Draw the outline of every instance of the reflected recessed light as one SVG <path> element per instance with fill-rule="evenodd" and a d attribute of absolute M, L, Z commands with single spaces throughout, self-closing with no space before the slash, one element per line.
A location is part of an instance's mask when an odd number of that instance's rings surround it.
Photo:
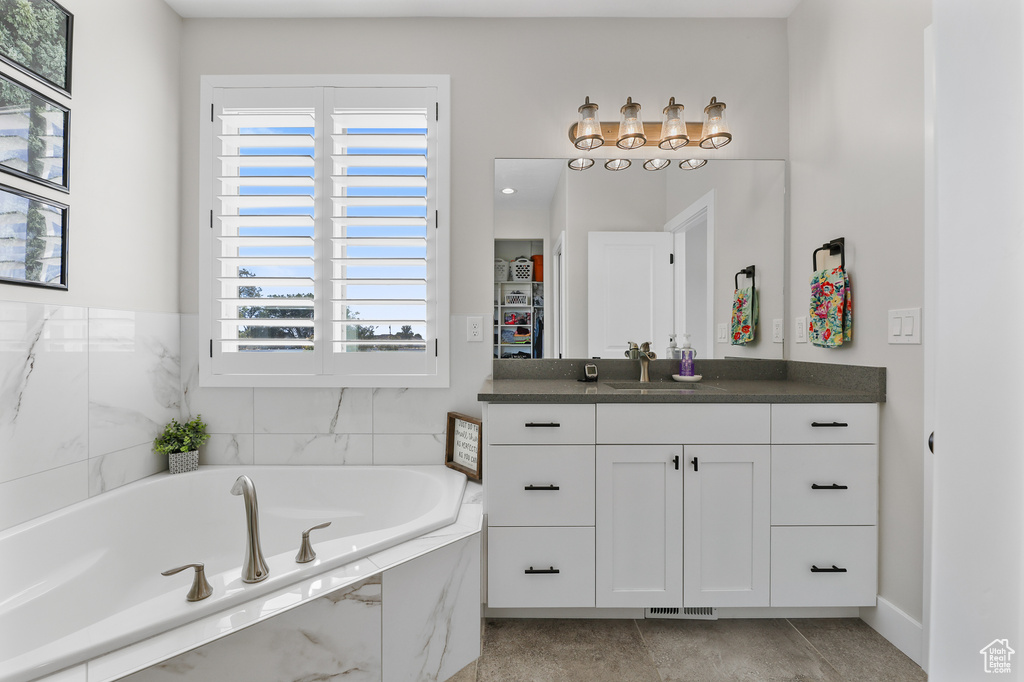
<path fill-rule="evenodd" d="M 604 165 L 607 170 L 616 171 L 624 170 L 630 167 L 631 163 L 630 159 L 608 159 Z"/>
<path fill-rule="evenodd" d="M 580 171 L 588 169 L 594 165 L 595 161 L 591 158 L 582 157 L 571 159 L 568 163 L 568 167 L 573 170 Z"/>
<path fill-rule="evenodd" d="M 707 159 L 688 159 L 680 162 L 679 167 L 685 170 L 691 170 L 698 169 L 702 167 L 707 164 Z"/>
<path fill-rule="evenodd" d="M 649 159 L 644 162 L 643 167 L 645 170 L 654 171 L 665 169 L 671 164 L 671 160 L 667 159 Z"/>
<path fill-rule="evenodd" d="M 502 193 L 508 195 L 514 194 L 517 190 L 513 188 L 509 187 L 506 187 L 501 190 Z"/>

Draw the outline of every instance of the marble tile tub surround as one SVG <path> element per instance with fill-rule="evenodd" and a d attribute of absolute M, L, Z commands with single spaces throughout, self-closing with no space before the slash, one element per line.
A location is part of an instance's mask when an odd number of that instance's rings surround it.
<path fill-rule="evenodd" d="M 165 469 L 167 460 L 152 453 L 151 442 L 169 419 L 180 415 L 179 314 L 120 311 L 0 300 L 0 530 Z"/>
<path fill-rule="evenodd" d="M 706 381 L 762 381 L 791 382 L 829 387 L 841 387 L 846 391 L 868 395 L 872 402 L 885 402 L 886 368 L 863 366 L 777 360 L 747 359 L 696 360 L 696 373 L 701 374 Z M 552 359 L 524 361 L 501 359 L 493 361 L 493 381 L 564 380 L 576 380 L 584 377 L 584 365 L 590 363 L 597 364 L 599 381 L 635 381 L 638 377 L 639 362 L 626 359 Z M 671 381 L 671 375 L 678 372 L 678 360 L 653 360 L 649 369 L 651 381 Z"/>
<path fill-rule="evenodd" d="M 465 341 L 466 315 L 451 316 L 452 364 L 450 389 L 353 388 L 212 388 L 199 386 L 198 315 L 184 313 L 181 317 L 182 385 L 182 413 L 202 415 L 212 437 L 200 452 L 200 464 L 361 464 L 406 465 L 439 464 L 444 460 L 446 415 L 449 410 L 480 417 L 481 408 L 476 398 L 481 379 L 490 373 L 490 345 Z"/>

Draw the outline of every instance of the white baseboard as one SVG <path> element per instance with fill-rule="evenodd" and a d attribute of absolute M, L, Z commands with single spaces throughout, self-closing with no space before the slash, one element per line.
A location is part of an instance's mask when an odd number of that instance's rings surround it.
<path fill-rule="evenodd" d="M 923 666 L 922 658 L 923 644 L 923 628 L 921 623 L 917 621 L 890 602 L 879 596 L 876 607 L 861 607 L 860 612 L 860 618 L 920 666 Z"/>

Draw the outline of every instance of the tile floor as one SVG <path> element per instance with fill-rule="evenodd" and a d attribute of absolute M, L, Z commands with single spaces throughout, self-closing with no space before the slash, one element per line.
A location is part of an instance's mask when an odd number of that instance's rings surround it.
<path fill-rule="evenodd" d="M 921 668 L 859 619 L 655 620 L 579 620 L 487 619 L 484 630 L 483 652 L 480 658 L 451 678 L 452 682 L 784 682 L 923 682 L 928 678 Z"/>

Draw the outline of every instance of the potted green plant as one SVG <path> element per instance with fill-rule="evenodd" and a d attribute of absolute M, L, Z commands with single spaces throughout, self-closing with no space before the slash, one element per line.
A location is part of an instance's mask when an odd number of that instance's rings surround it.
<path fill-rule="evenodd" d="M 193 420 L 182 423 L 173 418 L 165 427 L 164 431 L 154 440 L 154 449 L 156 453 L 168 455 L 170 473 L 174 474 L 198 470 L 198 448 L 208 440 L 209 436 L 206 432 L 206 425 L 201 419 L 201 415 L 197 415 Z"/>

